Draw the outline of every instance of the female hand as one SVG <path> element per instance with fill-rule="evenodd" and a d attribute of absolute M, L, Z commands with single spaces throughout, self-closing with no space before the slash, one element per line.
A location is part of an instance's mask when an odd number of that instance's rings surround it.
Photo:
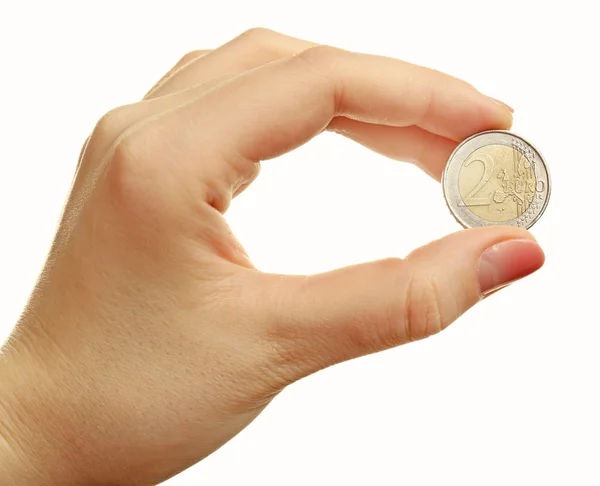
<path fill-rule="evenodd" d="M 224 216 L 232 198 L 245 189 L 259 173 L 259 162 L 290 151 L 325 130 L 336 131 L 387 156 L 414 162 L 436 179 L 457 142 L 484 129 L 509 129 L 512 119 L 508 108 L 476 91 L 471 85 L 436 71 L 392 59 L 354 53 L 295 39 L 262 29 L 253 29 L 215 50 L 188 53 L 140 102 L 114 109 L 101 119 L 86 143 L 49 258 L 28 305 L 0 357 L 0 477 L 14 485 L 156 484 L 204 458 L 244 428 L 286 385 L 333 364 L 435 334 L 497 287 L 533 272 L 543 264 L 543 253 L 528 232 L 508 226 L 461 231 L 417 250 L 404 259 L 386 259 L 312 276 L 283 276 L 258 272 L 229 229 Z"/>

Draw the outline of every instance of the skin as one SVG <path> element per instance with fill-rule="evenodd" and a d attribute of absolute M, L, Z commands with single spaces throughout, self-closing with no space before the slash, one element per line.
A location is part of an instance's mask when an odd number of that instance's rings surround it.
<path fill-rule="evenodd" d="M 528 231 L 510 227 L 492 227 L 461 231 L 417 249 L 405 259 L 394 258 L 361 264 L 318 275 L 287 276 L 258 272 L 223 218 L 231 200 L 258 176 L 260 162 L 293 150 L 325 130 L 337 132 L 387 156 L 415 163 L 437 180 L 451 151 L 462 139 L 485 129 L 510 129 L 511 110 L 462 81 L 436 71 L 388 58 L 360 54 L 315 44 L 262 29 L 252 29 L 215 50 L 189 52 L 140 102 L 117 108 L 104 116 L 84 145 L 72 187 L 48 260 L 27 306 L 0 355 L 0 477 L 12 485 L 150 485 L 165 480 L 209 455 L 250 423 L 278 393 L 293 382 L 333 364 L 423 338 L 440 331 L 491 292 L 538 269 L 544 262 L 543 252 Z"/>

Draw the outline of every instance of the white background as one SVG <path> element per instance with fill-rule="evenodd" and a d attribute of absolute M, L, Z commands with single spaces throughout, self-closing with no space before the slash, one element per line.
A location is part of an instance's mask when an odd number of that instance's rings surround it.
<path fill-rule="evenodd" d="M 138 100 L 187 50 L 215 47 L 253 26 L 265 26 L 288 34 L 349 49 L 394 56 L 463 77 L 484 92 L 506 101 L 516 109 L 514 131 L 531 140 L 547 158 L 554 187 L 548 210 L 532 230 L 548 255 L 545 267 L 535 275 L 495 295 L 463 316 L 455 325 L 434 338 L 334 367 L 290 387 L 245 431 L 207 459 L 172 480 L 168 485 L 415 485 L 600 484 L 600 369 L 598 301 L 598 186 L 600 171 L 598 158 L 600 39 L 594 1 L 572 0 L 568 2 L 453 0 L 397 2 L 260 1 L 66 2 L 0 2 L 0 341 L 8 335 L 26 300 L 43 262 L 69 187 L 81 145 L 99 117 L 113 107 Z M 235 202 L 227 216 L 258 267 L 267 271 L 308 273 L 387 256 L 403 256 L 416 246 L 459 229 L 444 204 L 440 186 L 412 166 L 387 160 L 334 134 L 325 134 L 291 154 L 264 164 L 260 179 Z"/>

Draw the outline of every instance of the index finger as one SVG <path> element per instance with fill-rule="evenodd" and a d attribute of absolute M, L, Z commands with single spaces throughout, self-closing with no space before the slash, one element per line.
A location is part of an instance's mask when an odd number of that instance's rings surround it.
<path fill-rule="evenodd" d="M 240 148 L 258 160 L 270 158 L 295 147 L 309 139 L 325 127 L 334 116 L 342 115 L 360 121 L 391 126 L 418 126 L 432 133 L 457 141 L 485 129 L 508 129 L 512 123 L 512 115 L 508 108 L 484 95 L 468 83 L 438 71 L 390 58 L 356 53 L 326 46 L 316 46 L 282 61 L 268 64 L 243 75 L 217 90 L 202 104 L 216 105 L 214 113 L 235 113 L 237 123 L 233 125 L 228 117 L 211 117 L 217 130 L 227 127 L 227 138 L 240 144 Z M 281 135 L 273 140 L 273 133 Z"/>
<path fill-rule="evenodd" d="M 245 174 L 252 173 L 251 163 L 272 158 L 297 147 L 324 130 L 335 116 L 343 116 L 364 122 L 397 127 L 417 126 L 429 132 L 457 142 L 477 132 L 489 129 L 508 129 L 512 123 L 512 116 L 508 108 L 488 98 L 466 82 L 434 70 L 386 57 L 354 53 L 326 46 L 316 46 L 291 57 L 261 66 L 235 78 L 171 113 L 170 125 L 186 129 L 169 131 L 176 140 L 170 140 L 194 163 L 208 152 L 223 154 L 226 183 L 238 184 Z M 200 133 L 187 127 L 201 128 Z M 231 163 L 234 157 L 239 162 Z"/>

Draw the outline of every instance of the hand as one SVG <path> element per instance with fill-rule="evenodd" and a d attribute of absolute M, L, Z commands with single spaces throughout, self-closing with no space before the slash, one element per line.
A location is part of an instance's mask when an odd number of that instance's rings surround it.
<path fill-rule="evenodd" d="M 349 52 L 255 28 L 213 51 L 196 51 L 185 56 L 140 102 L 117 108 L 102 118 L 86 143 L 50 256 L 28 305 L 0 358 L 2 386 L 0 401 L 0 475 L 14 485 L 155 484 L 204 458 L 244 428 L 286 385 L 333 364 L 438 333 L 490 291 L 536 270 L 543 264 L 543 253 L 528 232 L 510 226 L 461 231 L 417 250 L 404 259 L 386 259 L 312 276 L 284 276 L 258 272 L 222 217 L 233 198 L 245 189 L 259 173 L 259 162 L 290 151 L 325 130 L 336 131 L 387 156 L 413 162 L 437 179 L 457 141 L 485 129 L 509 129 L 512 119 L 510 111 L 466 83 L 436 71 L 392 59 Z"/>

